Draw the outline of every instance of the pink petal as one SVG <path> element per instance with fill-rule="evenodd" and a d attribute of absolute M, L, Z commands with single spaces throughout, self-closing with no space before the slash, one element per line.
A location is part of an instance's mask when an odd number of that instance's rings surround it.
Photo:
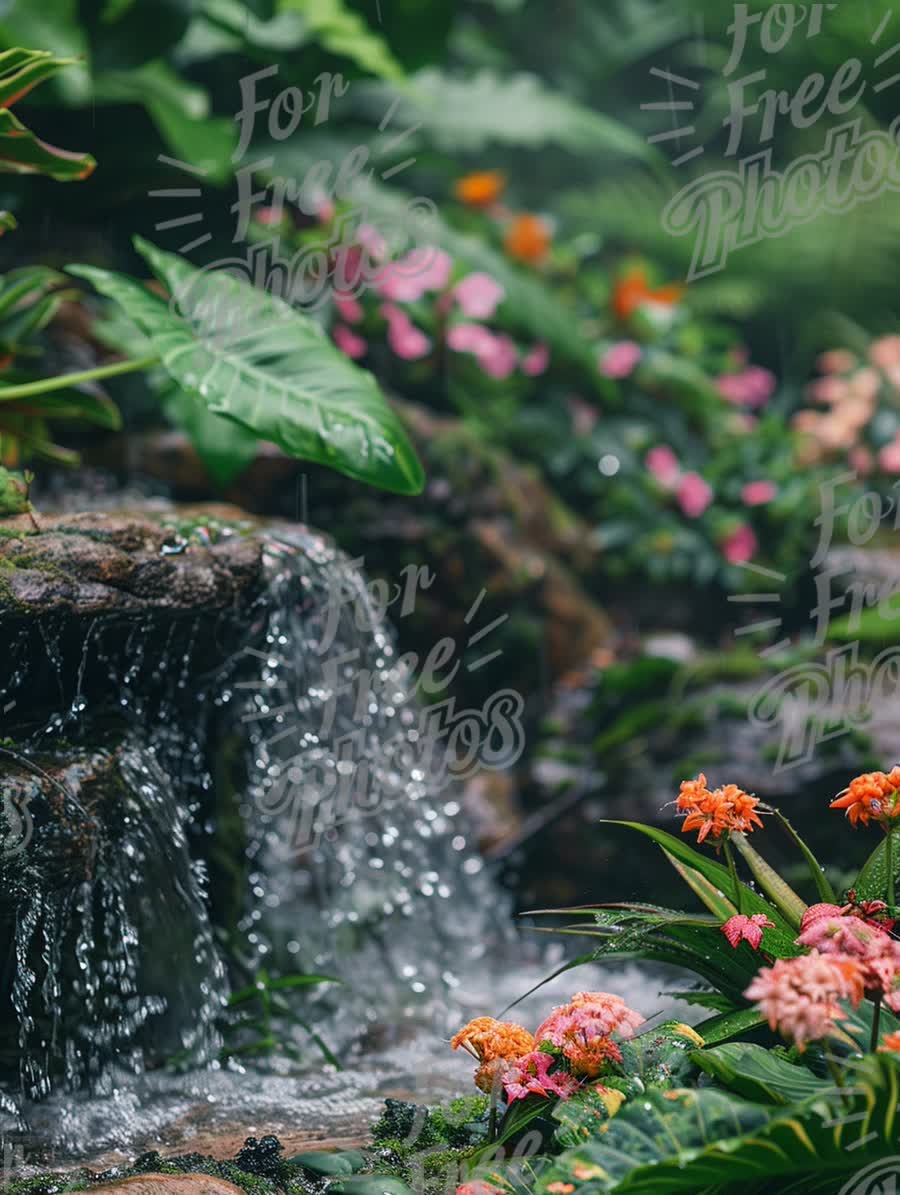
<path fill-rule="evenodd" d="M 771 481 L 762 480 L 753 482 L 744 486 L 741 492 L 742 501 L 748 506 L 764 505 L 773 499 L 777 493 L 777 487 Z"/>
<path fill-rule="evenodd" d="M 366 340 L 359 336 L 344 324 L 336 323 L 332 330 L 332 336 L 339 349 L 352 359 L 358 359 L 366 354 L 368 347 Z"/>
<path fill-rule="evenodd" d="M 683 512 L 690 518 L 700 517 L 707 509 L 713 500 L 713 491 L 706 481 L 696 473 L 688 473 L 680 481 L 677 493 L 677 498 Z"/>
<path fill-rule="evenodd" d="M 744 563 L 752 559 L 758 549 L 758 543 L 752 528 L 744 524 L 729 536 L 722 544 L 722 550 L 726 560 L 733 564 Z"/>
<path fill-rule="evenodd" d="M 521 363 L 522 372 L 528 376 L 534 377 L 542 375 L 548 367 L 550 359 L 549 349 L 546 344 L 538 343 L 533 346 L 523 359 Z"/>
<path fill-rule="evenodd" d="M 466 276 L 453 288 L 453 294 L 464 315 L 471 319 L 488 319 L 492 317 L 499 303 L 505 296 L 504 288 L 486 273 L 477 272 Z"/>
<path fill-rule="evenodd" d="M 599 363 L 599 370 L 605 376 L 612 379 L 621 379 L 630 375 L 640 360 L 642 353 L 641 347 L 637 343 L 630 341 L 623 341 L 610 347 L 602 357 Z"/>
<path fill-rule="evenodd" d="M 678 483 L 680 476 L 680 468 L 679 463 L 672 449 L 665 445 L 659 445 L 648 452 L 645 458 L 645 464 L 656 479 L 666 488 L 671 489 Z"/>

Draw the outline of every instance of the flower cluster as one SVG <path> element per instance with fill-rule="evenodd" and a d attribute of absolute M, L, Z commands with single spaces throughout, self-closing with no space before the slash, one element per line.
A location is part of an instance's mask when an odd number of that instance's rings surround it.
<path fill-rule="evenodd" d="M 568 1099 L 586 1083 L 608 1073 L 623 1060 L 617 1040 L 630 1038 L 645 1019 L 627 1006 L 621 997 L 601 992 L 577 993 L 566 1005 L 555 1008 L 533 1035 L 521 1026 L 484 1017 L 474 1020 L 458 1032 L 451 1041 L 452 1048 L 464 1048 L 480 1062 L 475 1081 L 482 1090 L 489 1091 L 501 1085 L 509 1103 L 535 1094 L 545 1098 Z"/>
<path fill-rule="evenodd" d="M 761 827 L 762 823 L 756 810 L 759 801 L 732 783 L 711 791 L 707 786 L 706 776 L 701 773 L 696 780 L 682 781 L 680 788 L 680 794 L 676 801 L 678 812 L 684 815 L 682 832 L 698 831 L 698 843 L 702 843 L 709 836 L 718 841 L 731 832 L 749 833 L 756 827 Z"/>
<path fill-rule="evenodd" d="M 871 343 L 866 361 L 843 349 L 822 354 L 818 362 L 821 375 L 807 387 L 807 397 L 817 406 L 799 412 L 794 418 L 794 428 L 804 436 L 801 463 L 810 464 L 845 454 L 854 470 L 865 476 L 876 471 L 891 475 L 900 473 L 900 432 L 883 433 L 880 426 L 895 427 L 895 421 L 880 421 L 878 417 L 883 399 L 895 402 L 900 393 L 900 336 L 888 336 Z"/>
<path fill-rule="evenodd" d="M 789 959 L 777 959 L 771 968 L 762 968 L 745 992 L 747 998 L 756 1002 L 772 1029 L 792 1038 L 801 1051 L 808 1042 L 822 1039 L 834 1031 L 837 1021 L 845 1019 L 847 1015 L 840 1005 L 840 1000 L 847 1000 L 856 1008 L 864 996 L 863 971 L 857 959 L 829 956 L 813 951 L 809 954 Z"/>
<path fill-rule="evenodd" d="M 831 804 L 831 808 L 844 809 L 853 827 L 858 824 L 867 825 L 870 820 L 875 820 L 887 828 L 900 817 L 900 767 L 894 767 L 890 773 L 876 772 L 863 774 L 852 780 L 849 786 Z"/>

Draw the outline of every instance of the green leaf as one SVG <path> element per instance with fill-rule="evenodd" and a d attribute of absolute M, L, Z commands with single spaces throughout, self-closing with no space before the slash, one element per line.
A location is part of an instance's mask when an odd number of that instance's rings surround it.
<path fill-rule="evenodd" d="M 79 60 L 72 58 L 57 58 L 49 51 L 12 48 L 0 53 L 0 108 L 9 108 L 26 95 L 36 86 L 67 66 L 76 65 Z"/>
<path fill-rule="evenodd" d="M 791 924 L 798 930 L 804 913 L 808 907 L 786 882 L 751 845 L 744 834 L 735 832 L 731 837 L 753 874 L 760 887 Z"/>
<path fill-rule="evenodd" d="M 0 210 L 0 236 L 4 235 L 5 232 L 17 229 L 17 222 L 13 214 L 7 211 Z"/>
<path fill-rule="evenodd" d="M 806 1067 L 790 1063 L 774 1052 L 761 1046 L 748 1043 L 731 1043 L 712 1049 L 698 1050 L 691 1055 L 695 1064 L 718 1081 L 723 1086 L 749 1099 L 776 1104 L 798 1102 L 833 1088 L 833 1080 L 824 1080 L 816 1076 Z"/>
<path fill-rule="evenodd" d="M 599 152 L 623 155 L 646 161 L 660 158 L 656 151 L 626 124 L 580 104 L 561 93 L 550 90 L 535 74 L 501 74 L 487 68 L 467 77 L 428 68 L 416 74 L 408 85 L 399 90 L 376 84 L 357 89 L 372 112 L 380 117 L 396 98 L 400 101 L 391 125 L 399 129 L 422 126 L 431 142 L 444 152 L 483 152 L 489 144 L 511 144 L 535 149 L 548 144 L 557 144 L 578 152 Z"/>
<path fill-rule="evenodd" d="M 698 871 L 733 903 L 737 903 L 732 878 L 727 868 L 694 850 L 682 840 L 655 827 L 631 822 L 610 820 L 605 824 L 620 825 L 635 830 L 656 842 L 675 858 Z M 780 912 L 745 884 L 740 884 L 740 903 L 744 914 L 765 913 L 774 923 L 776 928 L 766 931 L 767 948 L 778 957 L 793 957 L 803 952 L 794 942 L 796 932 Z"/>
<path fill-rule="evenodd" d="M 745 1008 L 717 1015 L 693 1026 L 709 1047 L 717 1044 L 761 1026 L 765 1024 L 765 1018 L 754 1008 Z"/>
<path fill-rule="evenodd" d="M 170 150 L 181 160 L 204 172 L 207 179 L 214 183 L 226 180 L 233 172 L 232 155 L 237 143 L 237 129 L 233 120 L 211 115 L 210 98 L 204 89 L 187 82 L 172 70 L 164 61 L 147 63 L 135 71 L 108 71 L 96 82 L 95 95 L 98 100 L 106 102 L 127 102 L 143 104 Z"/>
<path fill-rule="evenodd" d="M 852 1082 L 842 1095 L 833 1090 L 775 1109 L 709 1088 L 665 1093 L 651 1092 L 626 1104 L 593 1140 L 565 1152 L 542 1176 L 535 1195 L 559 1190 L 559 1183 L 571 1182 L 576 1172 L 593 1174 L 594 1185 L 581 1189 L 613 1195 L 757 1195 L 775 1191 L 788 1195 L 834 1195 L 855 1177 L 878 1169 L 872 1164 L 885 1160 L 880 1177 L 886 1184 L 897 1172 L 898 1098 L 900 1094 L 900 1065 L 891 1055 L 878 1055 L 863 1060 L 852 1072 Z M 875 1183 L 865 1183 L 852 1189 L 875 1192 Z"/>
<path fill-rule="evenodd" d="M 165 412 L 169 419 L 188 436 L 211 480 L 218 487 L 228 486 L 251 464 L 257 455 L 258 438 L 253 432 L 226 416 L 214 414 L 201 396 L 172 384 L 164 401 Z"/>
<path fill-rule="evenodd" d="M 197 7 L 196 0 L 153 0 L 152 4 L 144 0 L 126 5 L 109 4 L 108 0 L 78 0 L 79 23 L 87 32 L 91 42 L 93 67 L 96 72 L 134 68 L 161 56 L 183 36 Z"/>
<path fill-rule="evenodd" d="M 300 12 L 318 41 L 324 49 L 338 56 L 347 58 L 363 71 L 382 78 L 396 80 L 404 77 L 403 68 L 393 55 L 385 39 L 372 31 L 360 15 L 348 8 L 342 0 L 279 0 L 280 12 Z"/>
<path fill-rule="evenodd" d="M 424 485 L 423 471 L 399 420 L 382 395 L 371 375 L 353 364 L 331 344 L 317 324 L 281 300 L 221 271 L 197 272 L 185 260 L 136 238 L 135 244 L 174 298 L 175 310 L 129 278 L 92 267 L 72 267 L 70 271 L 88 279 L 103 293 L 116 301 L 151 341 L 168 373 L 184 389 L 206 402 L 213 413 L 230 417 L 262 439 L 272 441 L 293 456 L 330 466 L 350 477 L 399 493 L 419 493 Z"/>
<path fill-rule="evenodd" d="M 0 171 L 27 174 L 35 173 L 45 175 L 60 181 L 82 180 L 91 174 L 96 164 L 93 158 L 87 154 L 63 150 L 37 139 L 10 110 L 0 108 Z"/>
<path fill-rule="evenodd" d="M 122 426 L 121 416 L 115 404 L 107 397 L 98 393 L 87 393 L 73 388 L 36 396 L 30 399 L 12 400 L 27 408 L 32 416 L 53 420 L 60 419 L 77 419 L 110 430 L 120 430 Z M 3 406 L 3 395 L 0 387 L 0 412 Z"/>
<path fill-rule="evenodd" d="M 884 899 L 888 889 L 887 846 L 887 838 L 883 837 L 860 871 L 854 886 L 858 898 L 863 900 Z M 900 849 L 894 849 L 894 862 L 895 884 L 900 882 Z"/>
<path fill-rule="evenodd" d="M 663 853 L 674 868 L 710 911 L 724 922 L 737 914 L 737 907 L 723 895 L 717 887 L 707 879 L 696 869 L 688 866 L 677 859 L 664 849 Z"/>

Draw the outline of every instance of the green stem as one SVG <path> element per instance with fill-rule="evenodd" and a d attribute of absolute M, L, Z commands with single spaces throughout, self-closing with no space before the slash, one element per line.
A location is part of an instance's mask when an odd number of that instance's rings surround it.
<path fill-rule="evenodd" d="M 825 903 L 836 904 L 836 895 L 819 862 L 789 821 L 780 810 L 773 806 L 761 805 L 768 812 L 772 813 L 778 822 L 801 852 L 806 860 L 813 880 L 815 884 L 821 900 Z"/>
<path fill-rule="evenodd" d="M 875 1053 L 878 1047 L 880 1032 L 880 1018 L 882 1002 L 882 994 L 880 991 L 874 998 L 874 1003 L 875 1007 L 873 1017 L 870 1044 L 870 1052 Z"/>
<path fill-rule="evenodd" d="M 887 893 L 887 902 L 892 911 L 895 905 L 895 879 L 893 861 L 893 850 L 892 846 L 893 834 L 893 826 L 887 830 L 887 840 L 885 846 L 885 859 L 886 863 L 888 880 Z"/>
<path fill-rule="evenodd" d="M 738 914 L 742 914 L 741 891 L 741 887 L 737 872 L 736 865 L 731 844 L 729 839 L 725 836 L 723 844 L 728 867 L 734 887 L 734 896 Z"/>
<path fill-rule="evenodd" d="M 144 370 L 159 363 L 160 357 L 154 354 L 141 358 L 122 361 L 78 372 L 7 387 L 0 386 L 0 403 L 14 399 L 24 398 L 38 395 L 88 382 Z"/>

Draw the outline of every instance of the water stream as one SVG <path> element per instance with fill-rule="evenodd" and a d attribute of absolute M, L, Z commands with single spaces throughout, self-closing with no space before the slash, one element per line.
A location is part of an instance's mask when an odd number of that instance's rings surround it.
<path fill-rule="evenodd" d="M 59 674 L 60 707 L 15 746 L 19 792 L 33 784 L 33 834 L 27 848 L 0 859 L 9 922 L 12 1014 L 19 1073 L 1 1088 L 0 1130 L 59 1159 L 174 1139 L 171 1128 L 183 1120 L 210 1129 L 240 1122 L 247 1132 L 298 1127 L 314 1132 L 357 1131 L 377 1109 L 384 1089 L 400 1087 L 423 1098 L 467 1088 L 467 1065 L 450 1056 L 445 1040 L 465 1016 L 497 1011 L 545 973 L 548 961 L 513 937 L 511 905 L 494 884 L 464 823 L 459 797 L 415 690 L 417 684 L 360 572 L 327 539 L 293 526 L 265 536 L 265 589 L 240 627 L 192 622 L 164 632 L 150 620 L 128 632 L 90 624 L 74 670 L 54 627 L 44 629 L 42 668 Z M 222 1012 L 231 989 L 264 973 L 279 976 L 317 971 L 341 981 L 309 988 L 303 1013 L 348 1069 L 324 1066 L 318 1047 L 302 1024 L 279 1021 L 276 1033 L 290 1048 L 264 1060 L 220 1063 Z M 603 980 L 649 1014 L 659 1009 L 658 983 L 629 971 Z M 23 640 L 11 659 L 0 708 L 25 699 L 35 662 Z M 222 648 L 217 666 L 198 670 L 198 651 L 213 640 Z M 505 744 L 490 740 L 483 748 L 499 759 Z M 502 719 L 489 734 L 505 736 Z"/>

